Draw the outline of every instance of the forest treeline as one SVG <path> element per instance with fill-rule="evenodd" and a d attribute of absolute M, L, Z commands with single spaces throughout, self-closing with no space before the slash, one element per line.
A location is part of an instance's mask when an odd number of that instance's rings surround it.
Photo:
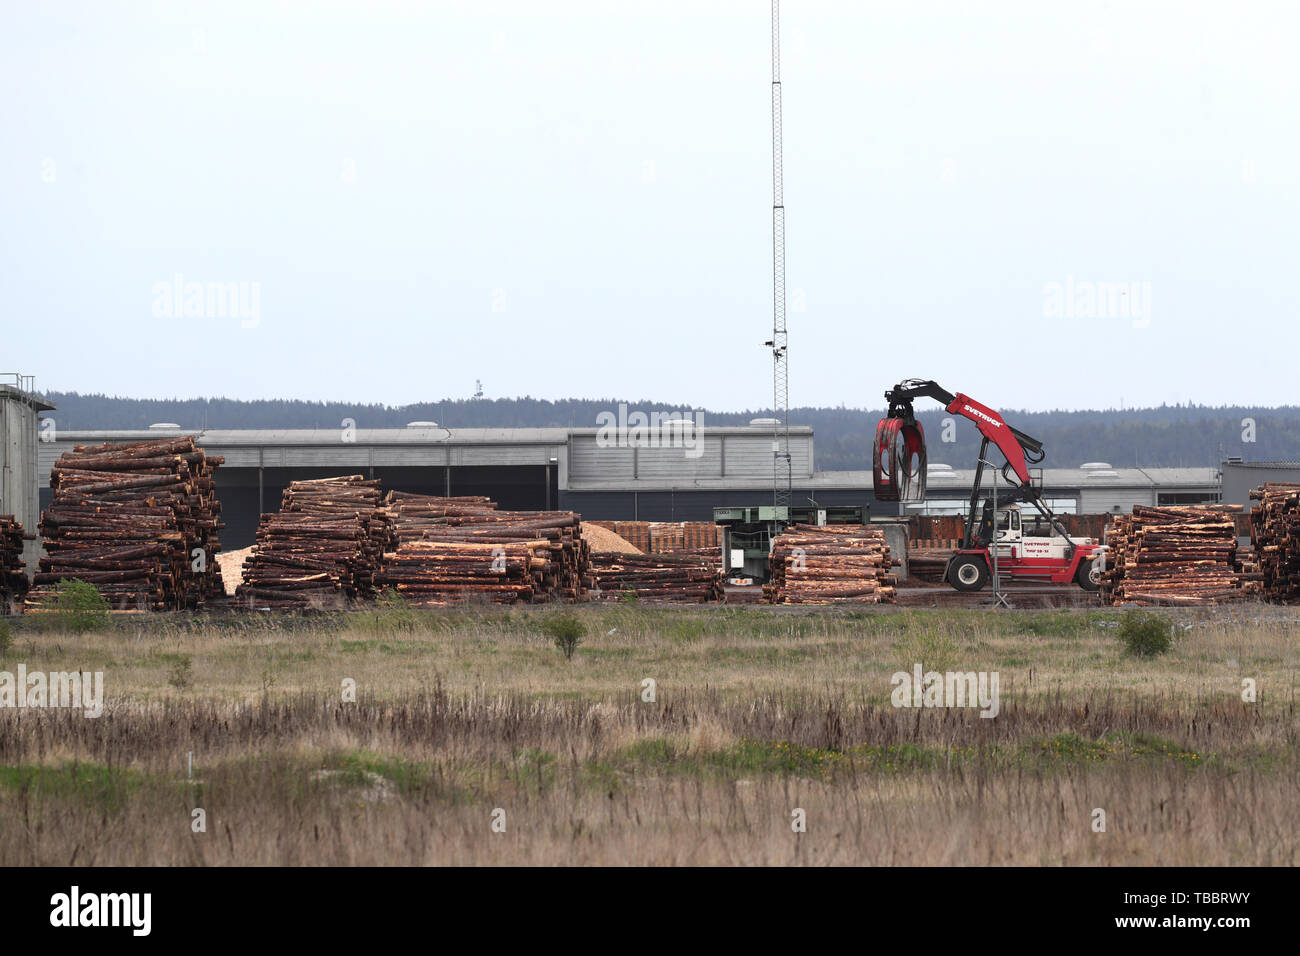
<path fill-rule="evenodd" d="M 157 422 L 175 422 L 188 429 L 269 428 L 339 428 L 345 418 L 354 420 L 358 428 L 400 427 L 411 421 L 431 420 L 449 428 L 596 427 L 599 413 L 618 410 L 619 399 L 542 400 L 533 398 L 448 400 L 403 406 L 287 400 L 184 399 L 140 399 L 53 392 L 46 395 L 58 409 L 48 414 L 60 429 L 138 429 Z M 1231 455 L 1250 460 L 1300 460 L 1300 408 L 1207 407 L 1187 404 L 1140 409 L 1024 412 L 1001 410 L 1010 424 L 1044 442 L 1047 454 L 1042 467 L 1075 467 L 1086 461 L 1106 461 L 1117 467 L 1210 466 Z M 791 422 L 814 427 L 816 466 L 819 470 L 868 470 L 875 426 L 882 409 L 794 408 Z M 979 433 L 961 417 L 945 428 L 946 412 L 937 408 L 918 413 L 927 433 L 930 461 L 968 467 L 978 453 Z M 743 425 L 752 418 L 771 416 L 770 410 L 719 412 L 704 409 L 704 425 Z M 698 413 L 700 409 L 648 401 L 626 401 L 631 410 Z"/>

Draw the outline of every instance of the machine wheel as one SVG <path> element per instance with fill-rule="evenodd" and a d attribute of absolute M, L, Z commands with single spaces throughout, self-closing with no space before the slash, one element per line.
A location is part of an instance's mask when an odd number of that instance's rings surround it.
<path fill-rule="evenodd" d="M 1100 590 L 1101 584 L 1101 573 L 1094 558 L 1086 561 L 1081 561 L 1076 574 L 1076 581 L 1083 590 L 1093 592 Z"/>
<path fill-rule="evenodd" d="M 958 557 L 950 567 L 949 576 L 949 583 L 959 591 L 970 592 L 982 590 L 988 582 L 990 575 L 987 563 L 980 557 L 967 555 Z"/>

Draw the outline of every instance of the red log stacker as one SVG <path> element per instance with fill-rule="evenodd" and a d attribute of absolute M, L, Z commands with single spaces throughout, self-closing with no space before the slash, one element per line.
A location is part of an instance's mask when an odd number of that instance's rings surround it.
<path fill-rule="evenodd" d="M 944 578 L 959 591 L 979 591 L 989 583 L 995 547 L 999 577 L 1022 582 L 1076 583 L 1087 591 L 1098 590 L 1105 560 L 1105 547 L 1089 538 L 1072 538 L 1042 499 L 1040 484 L 1034 482 L 1028 466 L 1044 460 L 1043 443 L 1010 426 L 998 412 L 961 393 L 952 393 L 930 380 L 908 379 L 885 393 L 889 413 L 878 423 L 873 452 L 873 485 L 878 501 L 924 502 L 926 486 L 926 448 L 922 425 L 914 419 L 912 400 L 924 396 L 940 402 L 949 414 L 960 415 L 973 422 L 983 436 L 961 547 L 949 560 Z M 1006 461 L 1000 470 L 1007 487 L 986 496 L 981 506 L 982 485 L 990 443 L 995 444 Z M 1022 513 L 1021 503 L 1031 504 L 1038 514 Z"/>

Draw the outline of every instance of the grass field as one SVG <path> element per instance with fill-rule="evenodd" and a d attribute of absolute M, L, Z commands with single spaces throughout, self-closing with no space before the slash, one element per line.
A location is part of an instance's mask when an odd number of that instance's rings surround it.
<path fill-rule="evenodd" d="M 105 714 L 92 720 L 73 710 L 0 708 L 0 864 L 1220 864 L 1300 863 L 1294 808 L 1300 788 L 1296 704 L 1298 616 L 1261 607 L 1176 612 L 1174 649 L 1150 660 L 1127 655 L 1116 637 L 1117 611 L 1013 612 L 603 606 L 572 609 L 467 609 L 422 614 L 398 608 L 321 618 L 131 618 L 79 635 L 33 619 L 16 622 L 0 670 L 104 672 Z M 1001 710 L 993 720 L 968 707 L 900 708 L 891 704 L 891 675 L 920 663 L 925 670 L 998 672 Z M 587 636 L 569 661 L 542 630 L 558 614 L 576 614 Z M 1242 701 L 1244 679 L 1255 682 L 1257 701 Z M 356 702 L 343 701 L 344 681 L 355 682 Z M 194 810 L 204 810 L 206 831 L 194 832 Z M 791 829 L 800 809 L 806 830 Z"/>

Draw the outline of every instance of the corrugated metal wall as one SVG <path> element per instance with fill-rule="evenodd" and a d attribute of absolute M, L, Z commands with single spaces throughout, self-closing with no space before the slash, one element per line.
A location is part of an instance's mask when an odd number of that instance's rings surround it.
<path fill-rule="evenodd" d="M 570 441 L 569 480 L 576 482 L 617 478 L 660 479 L 682 479 L 736 477 L 765 477 L 773 474 L 772 435 L 761 431 L 753 434 L 713 433 L 706 431 L 695 447 L 665 442 L 654 448 L 645 442 L 636 446 L 602 445 L 596 435 L 574 435 Z M 810 435 L 793 435 L 790 440 L 793 476 L 797 479 L 811 477 L 813 462 L 813 443 Z"/>
<path fill-rule="evenodd" d="M 1253 503 L 1249 497 L 1249 491 L 1267 482 L 1300 483 L 1300 464 L 1280 463 L 1274 465 L 1225 463 L 1222 467 L 1223 479 L 1222 499 L 1224 503 L 1241 505 L 1249 509 Z"/>
<path fill-rule="evenodd" d="M 1080 488 L 1078 514 L 1094 514 L 1115 513 L 1117 505 L 1119 513 L 1129 513 L 1135 504 L 1152 505 L 1156 504 L 1151 488 L 1113 488 L 1087 486 Z"/>
<path fill-rule="evenodd" d="M 14 515 L 22 524 L 25 532 L 36 533 L 39 519 L 38 476 L 43 458 L 38 440 L 37 411 L 14 393 L 0 393 L 0 513 Z M 35 568 L 39 552 L 39 542 L 29 541 L 24 544 L 24 561 L 29 577 Z"/>

